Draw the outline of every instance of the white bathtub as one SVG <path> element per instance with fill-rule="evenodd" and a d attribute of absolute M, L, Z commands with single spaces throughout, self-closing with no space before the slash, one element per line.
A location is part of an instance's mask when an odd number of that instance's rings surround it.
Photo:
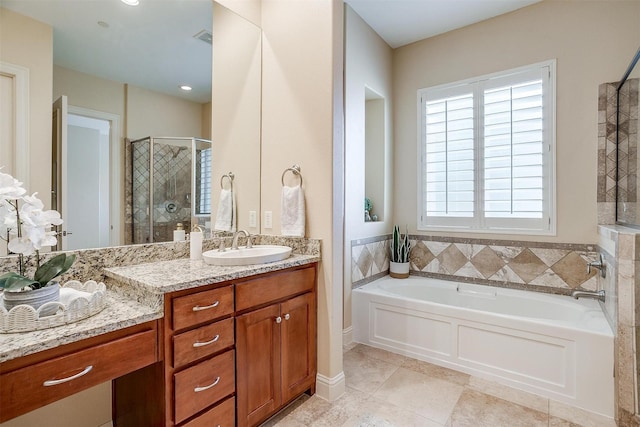
<path fill-rule="evenodd" d="M 614 414 L 613 334 L 597 301 L 592 299 L 575 300 L 571 297 L 454 282 L 413 276 L 403 280 L 386 277 L 352 290 L 354 341 L 402 354 L 481 377 L 490 379 L 612 418 Z"/>

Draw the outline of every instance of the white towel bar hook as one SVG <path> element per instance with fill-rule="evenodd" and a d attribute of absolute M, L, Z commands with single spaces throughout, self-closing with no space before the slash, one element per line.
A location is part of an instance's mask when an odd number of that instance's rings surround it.
<path fill-rule="evenodd" d="M 291 172 L 295 175 L 299 177 L 300 181 L 300 185 L 301 187 L 303 183 L 303 179 L 301 173 L 301 169 L 299 165 L 295 164 L 293 166 L 286 169 L 284 171 L 281 177 L 281 182 L 283 187 L 284 185 L 284 179 L 285 175 L 287 172 Z"/>
<path fill-rule="evenodd" d="M 233 182 L 235 175 L 232 173 L 234 172 L 229 172 L 229 173 L 222 175 L 220 179 L 220 183 L 221 189 L 224 189 L 223 182 L 224 178 L 229 178 L 230 188 L 228 189 L 233 190 Z"/>

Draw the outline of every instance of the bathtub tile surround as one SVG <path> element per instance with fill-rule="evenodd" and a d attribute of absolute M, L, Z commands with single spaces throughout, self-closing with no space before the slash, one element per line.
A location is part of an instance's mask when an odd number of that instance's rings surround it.
<path fill-rule="evenodd" d="M 412 246 L 410 259 L 412 274 L 452 280 L 458 280 L 495 286 L 519 288 L 553 293 L 568 294 L 572 289 L 597 290 L 597 281 L 595 269 L 588 275 L 586 271 L 587 262 L 596 260 L 597 256 L 594 245 L 568 244 L 441 237 L 410 235 Z M 387 273 L 389 256 L 388 252 L 390 235 L 366 239 L 351 241 L 352 271 L 352 287 L 357 288 Z"/>
<path fill-rule="evenodd" d="M 351 242 L 351 280 L 352 284 L 357 284 L 356 288 L 388 274 L 390 259 L 390 235 L 363 239 L 355 240 Z"/>
<path fill-rule="evenodd" d="M 415 426 L 426 427 L 498 427 L 533 426 L 578 427 L 585 426 L 612 427 L 616 425 L 613 421 L 566 406 L 557 402 L 486 380 L 364 345 L 360 344 L 344 350 L 344 368 L 347 384 L 347 392 L 335 402 L 329 403 L 317 397 L 304 396 L 275 417 L 265 423 L 264 427 L 339 426 L 371 427 Z M 367 385 L 356 380 L 369 376 L 371 380 Z"/>

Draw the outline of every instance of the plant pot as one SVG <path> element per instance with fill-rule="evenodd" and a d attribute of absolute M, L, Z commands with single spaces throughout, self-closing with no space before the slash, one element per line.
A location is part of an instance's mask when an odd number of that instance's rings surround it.
<path fill-rule="evenodd" d="M 408 262 L 401 263 L 395 262 L 390 262 L 390 273 L 389 273 L 392 278 L 396 278 L 401 279 L 409 277 L 410 263 Z"/>
<path fill-rule="evenodd" d="M 56 281 L 56 283 L 37 289 L 29 291 L 20 291 L 16 292 L 8 291 L 3 291 L 3 302 L 6 309 L 9 310 L 18 305 L 28 305 L 37 310 L 41 306 L 46 303 L 59 300 L 60 290 L 60 285 Z M 55 314 L 58 309 L 56 306 L 51 306 L 40 312 L 40 317 Z"/>

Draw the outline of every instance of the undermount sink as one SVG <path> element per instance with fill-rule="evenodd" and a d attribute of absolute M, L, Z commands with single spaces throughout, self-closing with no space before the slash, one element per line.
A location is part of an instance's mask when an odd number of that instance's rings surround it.
<path fill-rule="evenodd" d="M 289 257 L 292 251 L 291 247 L 276 245 L 254 245 L 250 248 L 242 246 L 237 249 L 227 249 L 222 252 L 216 249 L 203 252 L 202 256 L 205 263 L 212 265 L 225 266 L 246 265 L 268 263 L 283 260 Z"/>

